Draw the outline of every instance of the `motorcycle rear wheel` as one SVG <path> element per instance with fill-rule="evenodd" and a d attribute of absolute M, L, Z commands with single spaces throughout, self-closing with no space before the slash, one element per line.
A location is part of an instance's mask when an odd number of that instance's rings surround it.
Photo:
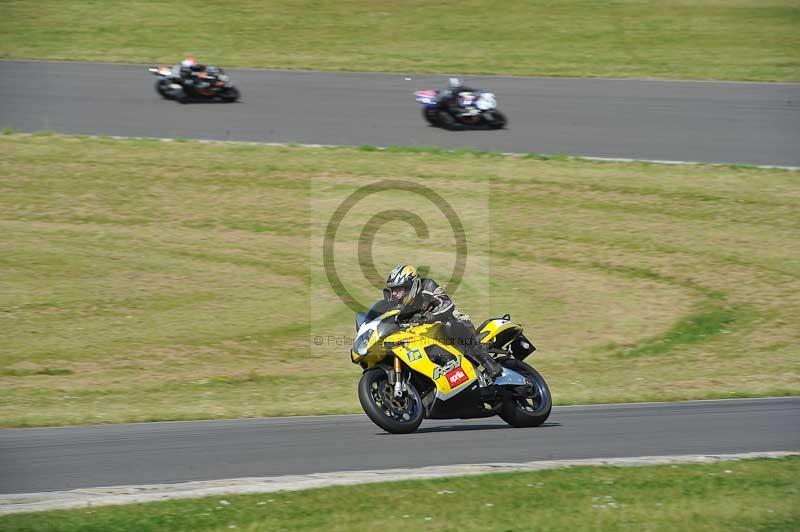
<path fill-rule="evenodd" d="M 452 115 L 448 111 L 444 110 L 439 110 L 437 116 L 437 125 L 444 129 L 453 131 L 460 130 L 464 129 L 464 126 Z"/>
<path fill-rule="evenodd" d="M 423 118 L 432 126 L 438 126 L 439 124 L 437 117 L 437 113 L 436 109 L 432 109 L 427 107 L 423 107 L 422 112 Z"/>
<path fill-rule="evenodd" d="M 533 367 L 519 360 L 511 358 L 502 361 L 502 365 L 524 376 L 533 387 L 533 393 L 524 397 L 515 395 L 505 400 L 499 415 L 505 421 L 515 427 L 536 427 L 545 422 L 551 413 L 552 405 L 552 397 L 548 386 L 545 380 Z"/>
<path fill-rule="evenodd" d="M 175 89 L 173 94 L 173 98 L 183 105 L 189 102 L 189 96 L 183 88 Z"/>
<path fill-rule="evenodd" d="M 157 93 L 166 99 L 170 99 L 170 95 L 168 90 L 166 81 L 159 79 L 155 85 L 155 89 Z"/>
<path fill-rule="evenodd" d="M 376 425 L 390 433 L 399 434 L 411 433 L 417 429 L 422 422 L 425 414 L 421 398 L 418 392 L 410 381 L 406 386 L 407 390 L 403 397 L 399 398 L 394 397 L 394 387 L 388 383 L 388 374 L 382 369 L 374 368 L 364 372 L 359 382 L 358 391 L 359 400 L 365 413 Z"/>

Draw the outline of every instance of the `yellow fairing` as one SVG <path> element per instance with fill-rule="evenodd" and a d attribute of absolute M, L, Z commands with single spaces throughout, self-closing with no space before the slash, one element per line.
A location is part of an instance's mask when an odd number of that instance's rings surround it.
<path fill-rule="evenodd" d="M 497 336 L 506 331 L 514 330 L 515 331 L 522 331 L 522 327 L 508 320 L 500 319 L 489 320 L 479 332 L 479 334 L 486 333 L 484 337 L 481 339 L 481 343 L 488 344 L 493 344 Z"/>
<path fill-rule="evenodd" d="M 366 365 L 366 367 L 372 367 L 381 362 L 386 357 L 387 353 L 384 349 L 372 349 L 365 355 L 359 355 L 351 350 L 351 360 L 355 363 L 359 364 L 362 363 Z"/>
<path fill-rule="evenodd" d="M 364 364 L 368 367 L 371 367 L 383 360 L 388 353 L 382 347 L 379 343 L 380 338 L 375 329 L 373 329 L 372 334 L 367 344 L 367 354 L 360 355 L 351 349 L 351 359 L 353 363 Z M 380 320 L 394 316 L 399 313 L 399 310 L 395 309 L 384 313 L 375 320 Z"/>
<path fill-rule="evenodd" d="M 393 354 L 406 366 L 432 380 L 436 387 L 436 396 L 440 399 L 447 399 L 468 388 L 477 378 L 476 367 L 457 348 L 439 342 L 432 338 L 436 331 L 438 324 L 423 324 L 408 329 L 396 331 L 384 338 L 382 342 L 376 343 L 372 339 L 368 354 L 360 356 L 351 351 L 353 361 L 371 367 L 379 363 L 389 354 Z M 441 367 L 430 359 L 425 349 L 436 346 L 452 355 L 455 360 Z"/>
<path fill-rule="evenodd" d="M 390 335 L 385 342 L 400 343 L 391 350 L 407 367 L 430 378 L 435 383 L 437 391 L 437 398 L 446 399 L 468 388 L 477 378 L 476 370 L 473 364 L 455 347 L 437 342 L 428 336 L 435 324 L 426 324 Z M 428 356 L 426 349 L 435 345 L 454 356 L 456 360 L 443 367 L 433 362 Z"/>

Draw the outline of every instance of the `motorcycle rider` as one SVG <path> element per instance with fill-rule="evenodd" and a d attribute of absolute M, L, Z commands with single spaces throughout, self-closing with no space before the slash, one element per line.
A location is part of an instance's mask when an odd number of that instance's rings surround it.
<path fill-rule="evenodd" d="M 463 92 L 475 92 L 476 89 L 463 85 L 459 78 L 449 78 L 448 86 L 449 87 L 438 92 L 437 103 L 441 106 L 445 108 L 451 113 L 457 112 L 459 108 L 459 94 Z"/>
<path fill-rule="evenodd" d="M 205 88 L 210 85 L 203 74 L 207 72 L 206 66 L 198 63 L 197 62 L 194 57 L 188 56 L 182 62 L 179 70 L 182 83 L 186 85 L 201 89 Z"/>
<path fill-rule="evenodd" d="M 502 373 L 502 367 L 489 354 L 486 346 L 477 339 L 475 328 L 468 315 L 461 313 L 443 289 L 432 279 L 422 278 L 414 265 L 403 264 L 396 267 L 389 273 L 384 290 L 384 300 L 395 304 L 402 309 L 397 318 L 398 323 L 430 323 L 438 321 L 444 324 L 444 337 L 458 346 L 462 352 L 482 365 L 491 378 L 495 378 Z"/>

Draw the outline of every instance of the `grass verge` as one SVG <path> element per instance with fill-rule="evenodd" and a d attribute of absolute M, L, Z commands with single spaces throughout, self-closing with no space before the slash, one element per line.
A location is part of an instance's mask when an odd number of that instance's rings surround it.
<path fill-rule="evenodd" d="M 797 29 L 800 19 L 800 6 L 792 0 L 714 0 L 701 2 L 637 0 L 608 1 L 566 0 L 559 2 L 516 0 L 497 2 L 466 0 L 457 6 L 408 0 L 389 3 L 364 0 L 307 3 L 282 0 L 174 3 L 146 1 L 96 0 L 73 1 L 43 0 L 39 2 L 4 2 L 0 30 L 0 58 L 130 62 L 174 62 L 185 54 L 193 54 L 204 61 L 221 65 L 296 69 L 574 76 L 641 77 L 748 80 L 800 80 L 800 40 Z"/>
<path fill-rule="evenodd" d="M 470 239 L 467 275 L 453 298 L 475 321 L 509 312 L 540 348 L 531 359 L 549 382 L 557 404 L 744 397 L 800 393 L 800 332 L 795 317 L 800 309 L 800 173 L 781 170 L 532 159 L 468 152 L 310 148 L 7 134 L 0 137 L 0 383 L 0 426 L 19 426 L 355 412 L 360 411 L 354 389 L 360 373 L 348 357 L 353 315 L 331 292 L 317 258 L 328 209 L 361 186 L 382 179 L 400 179 L 440 189 L 463 217 Z M 446 222 L 419 208 L 432 233 L 425 239 L 398 220 L 381 226 L 371 245 L 378 277 L 365 279 L 362 266 L 343 251 L 342 279 L 360 298 L 375 300 L 381 274 L 402 261 L 430 265 L 435 279 L 449 278 L 452 240 Z M 354 250 L 364 220 L 356 217 L 341 232 Z M 401 202 L 399 197 L 384 197 L 362 207 L 367 216 Z"/>
<path fill-rule="evenodd" d="M 8 531 L 111 531 L 186 530 L 197 531 L 324 530 L 328 531 L 433 529 L 446 531 L 493 530 L 515 531 L 546 530 L 702 530 L 706 531 L 795 530 L 800 526 L 800 512 L 796 503 L 800 495 L 796 480 L 800 470 L 800 459 L 793 457 L 778 459 L 762 459 L 701 465 L 681 465 L 626 468 L 608 467 L 584 467 L 525 473 L 513 473 L 419 481 L 409 481 L 253 495 L 230 496 L 67 511 L 56 511 L 0 517 L 0 525 Z"/>

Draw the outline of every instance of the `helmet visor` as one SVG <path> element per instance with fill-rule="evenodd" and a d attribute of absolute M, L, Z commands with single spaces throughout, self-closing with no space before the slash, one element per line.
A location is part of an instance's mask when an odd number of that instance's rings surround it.
<path fill-rule="evenodd" d="M 396 301 L 401 301 L 404 297 L 408 295 L 410 288 L 409 286 L 398 286 L 389 288 L 390 296 L 391 296 L 391 300 Z"/>

